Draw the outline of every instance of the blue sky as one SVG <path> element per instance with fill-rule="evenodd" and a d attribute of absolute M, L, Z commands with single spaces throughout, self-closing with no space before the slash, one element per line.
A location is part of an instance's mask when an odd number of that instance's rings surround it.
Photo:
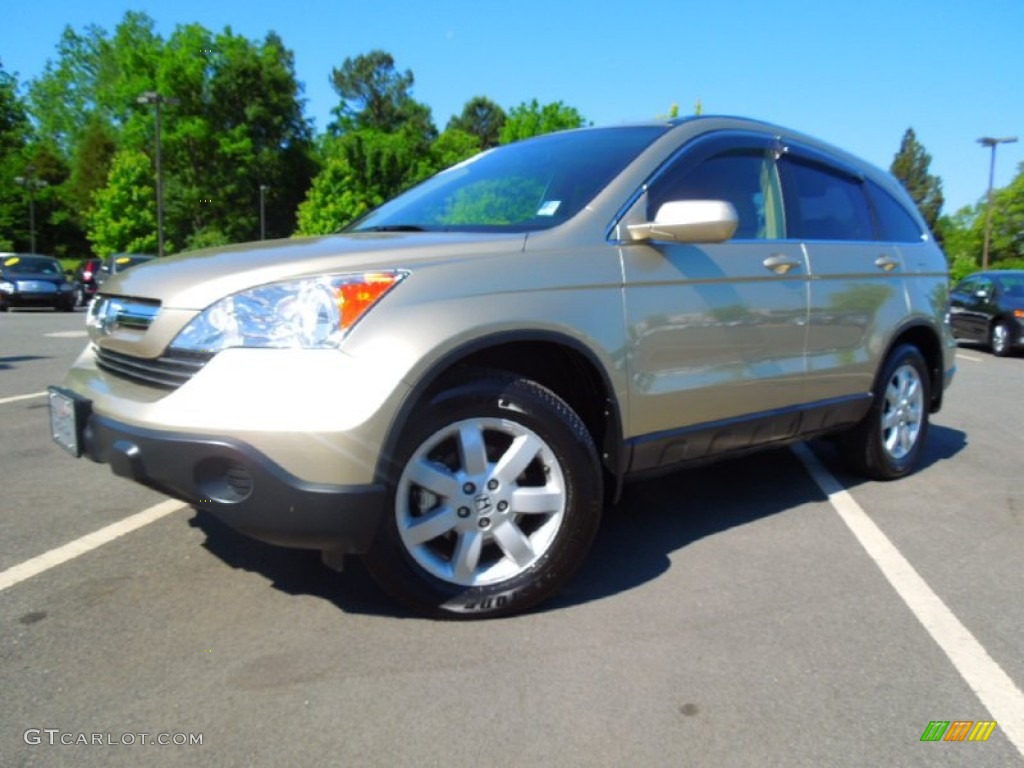
<path fill-rule="evenodd" d="M 305 84 L 306 111 L 321 131 L 338 99 L 328 82 L 330 71 L 345 59 L 379 47 L 392 53 L 399 68 L 414 71 L 414 97 L 430 106 L 439 129 L 474 95 L 485 95 L 506 108 L 527 100 L 564 101 L 597 125 L 637 121 L 667 113 L 673 102 L 687 115 L 700 98 L 706 113 L 742 115 L 770 121 L 818 136 L 887 169 L 907 127 L 912 127 L 933 158 L 931 169 L 943 178 L 947 213 L 983 197 L 987 183 L 989 153 L 974 141 L 980 136 L 1021 136 L 1022 142 L 998 147 L 996 187 L 1009 183 L 1024 157 L 1024 0 L 773 0 L 605 2 L 448 0 L 348 2 L 344 0 L 134 0 L 0 0 L 0 61 L 24 83 L 42 72 L 67 24 L 79 30 L 92 23 L 112 31 L 128 9 L 148 12 L 165 38 L 180 23 L 197 22 L 216 32 L 225 27 L 254 40 L 274 29 L 295 53 L 297 76 Z"/>

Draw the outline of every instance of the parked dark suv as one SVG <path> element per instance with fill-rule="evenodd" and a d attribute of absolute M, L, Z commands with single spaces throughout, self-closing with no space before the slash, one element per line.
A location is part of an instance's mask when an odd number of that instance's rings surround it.
<path fill-rule="evenodd" d="M 361 554 L 374 578 L 391 596 L 431 616 L 480 617 L 521 611 L 551 596 L 576 572 L 591 546 L 605 504 L 617 498 L 623 483 L 653 473 L 825 434 L 835 434 L 850 465 L 870 477 L 890 480 L 910 473 L 922 457 L 930 420 L 954 374 L 955 347 L 947 322 L 947 262 L 907 194 L 892 176 L 822 142 L 780 127 L 736 118 L 699 118 L 558 133 L 509 144 L 460 163 L 378 208 L 338 235 L 227 247 L 173 256 L 133 268 L 104 284 L 88 312 L 90 345 L 50 397 L 52 433 L 68 451 L 108 464 L 114 472 L 192 503 L 245 533 L 276 544 L 320 549 L 329 565 Z"/>

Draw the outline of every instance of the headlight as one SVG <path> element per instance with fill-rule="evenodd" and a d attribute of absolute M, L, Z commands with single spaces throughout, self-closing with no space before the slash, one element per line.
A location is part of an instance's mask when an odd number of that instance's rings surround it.
<path fill-rule="evenodd" d="M 336 348 L 348 331 L 381 297 L 407 276 L 405 272 L 391 271 L 376 273 L 322 276 L 264 285 L 229 296 L 216 302 L 191 321 L 172 342 L 171 347 L 178 350 L 212 353 L 231 347 L 300 348 Z"/>
<path fill-rule="evenodd" d="M 9 293 L 14 293 L 15 287 L 13 283 L 5 281 L 0 281 L 0 292 Z"/>

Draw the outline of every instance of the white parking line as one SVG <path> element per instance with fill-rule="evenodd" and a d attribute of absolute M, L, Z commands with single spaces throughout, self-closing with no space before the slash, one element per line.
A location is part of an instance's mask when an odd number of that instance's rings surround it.
<path fill-rule="evenodd" d="M 64 563 L 177 511 L 186 508 L 186 504 L 176 500 L 166 500 L 136 514 L 19 564 L 0 572 L 0 591 Z"/>
<path fill-rule="evenodd" d="M 84 338 L 88 336 L 88 332 L 85 330 L 75 330 L 73 331 L 62 331 L 43 334 L 44 337 L 57 338 Z"/>
<path fill-rule="evenodd" d="M 984 362 L 984 359 L 970 356 L 961 352 L 957 352 L 956 355 L 957 358 L 967 360 L 974 362 Z"/>
<path fill-rule="evenodd" d="M 804 444 L 798 444 L 793 449 L 822 491 L 828 496 L 830 503 L 889 582 L 978 697 L 1018 752 L 1024 758 L 1024 694 L 977 640 L 927 584 L 884 533 Z"/>
<path fill-rule="evenodd" d="M 8 397 L 6 398 L 0 398 L 0 405 L 30 399 L 47 396 L 48 392 L 39 392 L 28 394 Z"/>

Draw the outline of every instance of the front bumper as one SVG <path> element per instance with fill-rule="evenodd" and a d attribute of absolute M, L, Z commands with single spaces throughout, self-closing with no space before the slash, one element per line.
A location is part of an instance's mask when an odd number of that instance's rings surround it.
<path fill-rule="evenodd" d="M 229 526 L 256 539 L 276 545 L 334 551 L 346 554 L 362 554 L 369 549 L 385 511 L 386 489 L 380 484 L 345 486 L 313 483 L 296 478 L 251 446 L 234 439 L 152 430 L 126 425 L 91 412 L 85 416 L 82 437 L 83 453 L 94 461 L 110 465 L 113 472 L 205 510 Z"/>
<path fill-rule="evenodd" d="M 70 304 L 73 300 L 72 292 L 51 292 L 41 293 L 13 292 L 0 295 L 0 301 L 12 307 L 24 308 L 37 307 L 47 307 L 58 308 Z"/>

